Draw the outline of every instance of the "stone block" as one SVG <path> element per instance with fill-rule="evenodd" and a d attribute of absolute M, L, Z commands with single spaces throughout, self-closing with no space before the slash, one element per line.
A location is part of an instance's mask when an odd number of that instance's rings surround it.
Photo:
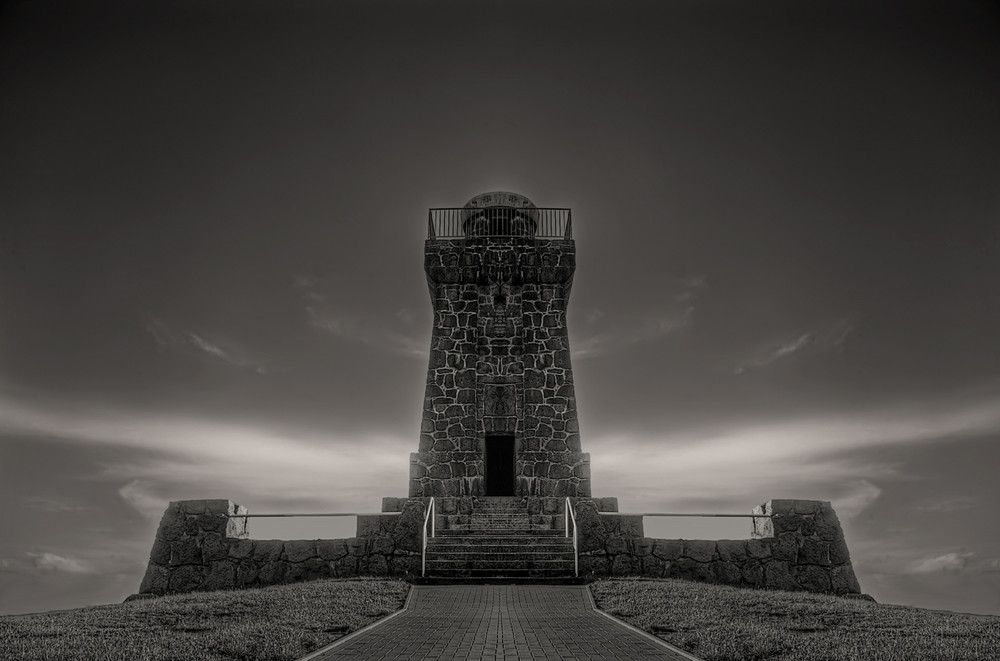
<path fill-rule="evenodd" d="M 284 547 L 283 556 L 287 561 L 294 563 L 302 562 L 310 558 L 318 557 L 316 547 L 316 542 L 312 540 L 290 540 L 284 542 L 283 549 Z"/>
<path fill-rule="evenodd" d="M 228 555 L 230 540 L 216 533 L 206 533 L 199 538 L 202 554 L 202 561 L 206 563 L 225 559 Z"/>
<path fill-rule="evenodd" d="M 830 543 L 812 538 L 806 537 L 801 542 L 797 560 L 799 564 L 828 566 L 831 564 Z"/>
<path fill-rule="evenodd" d="M 618 512 L 618 501 L 616 497 L 601 497 L 603 498 L 594 499 L 598 504 L 599 511 L 604 512 Z M 589 460 L 589 455 L 587 455 L 587 459 Z"/>
<path fill-rule="evenodd" d="M 742 563 L 748 558 L 747 544 L 747 540 L 718 540 L 716 545 L 720 560 L 731 562 Z"/>
<path fill-rule="evenodd" d="M 688 558 L 697 562 L 705 563 L 710 562 L 717 558 L 716 545 L 716 541 L 704 540 L 684 540 L 682 557 Z"/>
<path fill-rule="evenodd" d="M 384 517 L 378 514 L 373 515 L 356 516 L 356 538 L 363 538 L 374 537 L 383 533 L 383 518 L 391 518 L 388 516 Z"/>
<path fill-rule="evenodd" d="M 168 581 L 171 571 L 167 568 L 158 564 L 149 563 L 139 589 L 139 593 L 150 593 L 160 595 L 168 593 Z"/>
<path fill-rule="evenodd" d="M 581 576 L 607 576 L 611 574 L 611 558 L 602 552 L 598 554 L 593 553 L 579 554 L 579 572 Z"/>
<path fill-rule="evenodd" d="M 419 574 L 421 566 L 421 559 L 419 555 L 415 554 L 410 554 L 402 555 L 396 554 L 390 558 L 388 567 L 389 575 L 396 576 L 408 576 L 415 577 Z"/>
<path fill-rule="evenodd" d="M 602 517 L 597 511 L 592 501 L 582 500 L 575 505 L 575 511 L 578 530 L 578 542 L 580 552 L 604 551 L 606 540 L 608 536 Z"/>
<path fill-rule="evenodd" d="M 258 566 L 249 562 L 241 562 L 236 566 L 235 586 L 241 588 L 250 587 L 256 583 L 258 576 Z"/>
<path fill-rule="evenodd" d="M 645 557 L 651 555 L 653 546 L 656 540 L 649 538 L 636 538 L 630 543 L 632 544 L 631 553 L 638 557 Z"/>
<path fill-rule="evenodd" d="M 838 565 L 850 562 L 850 556 L 846 541 L 845 539 L 841 537 L 829 543 L 829 552 L 831 564 Z"/>
<path fill-rule="evenodd" d="M 832 589 L 829 570 L 823 567 L 815 565 L 800 565 L 795 568 L 795 574 L 797 582 L 800 588 L 807 591 L 819 593 L 830 593 Z"/>
<path fill-rule="evenodd" d="M 750 560 L 741 567 L 742 579 L 744 583 L 753 587 L 763 587 L 764 583 L 764 576 L 762 564 L 754 560 Z"/>
<path fill-rule="evenodd" d="M 831 585 L 831 589 L 834 594 L 861 593 L 860 586 L 850 563 L 832 567 L 830 571 Z"/>
<path fill-rule="evenodd" d="M 170 573 L 167 593 L 177 593 L 196 591 L 204 580 L 205 568 L 203 565 L 185 565 L 174 568 Z"/>
<path fill-rule="evenodd" d="M 786 590 L 793 591 L 798 589 L 799 587 L 791 568 L 792 564 L 789 561 L 773 559 L 764 564 L 764 587 L 771 589 Z"/>
<path fill-rule="evenodd" d="M 247 508 L 240 506 L 235 506 L 235 511 L 233 515 L 228 518 L 225 531 L 225 537 L 237 539 L 249 537 L 249 519 L 240 516 L 248 513 Z"/>
<path fill-rule="evenodd" d="M 751 539 L 746 541 L 746 548 L 748 556 L 752 558 L 761 559 L 772 557 L 772 551 L 771 547 L 774 541 L 773 539 Z"/>
<path fill-rule="evenodd" d="M 407 500 L 403 498 L 393 497 L 383 497 L 381 509 L 382 512 L 400 512 L 402 508 L 402 504 Z"/>
<path fill-rule="evenodd" d="M 206 500 L 200 500 L 171 501 L 169 506 L 176 506 L 179 512 L 188 515 L 199 515 L 206 512 Z"/>
<path fill-rule="evenodd" d="M 176 541 L 187 535 L 186 530 L 186 517 L 181 508 L 180 503 L 176 502 L 172 502 L 165 511 L 160 521 L 157 533 L 157 537 L 166 541 Z"/>
<path fill-rule="evenodd" d="M 209 564 L 207 573 L 199 589 L 207 591 L 216 590 L 228 590 L 235 588 L 235 580 L 236 570 L 235 566 L 231 561 L 225 560 L 214 561 Z"/>
<path fill-rule="evenodd" d="M 283 544 L 282 540 L 255 540 L 252 555 L 253 560 L 258 563 L 265 563 L 279 560 L 282 554 Z"/>
<path fill-rule="evenodd" d="M 171 555 L 170 547 L 170 543 L 161 539 L 155 539 L 150 554 L 150 561 L 157 564 L 166 565 L 169 563 Z"/>
<path fill-rule="evenodd" d="M 721 561 L 714 564 L 716 582 L 727 585 L 739 585 L 743 583 L 743 574 L 740 565 L 734 562 L 726 561 Z"/>
<path fill-rule="evenodd" d="M 239 539 L 235 540 L 232 540 L 228 546 L 228 556 L 235 559 L 241 559 L 250 557 L 252 556 L 255 544 L 255 540 L 249 539 Z"/>
<path fill-rule="evenodd" d="M 610 537 L 606 539 L 605 549 L 609 555 L 627 554 L 629 550 L 627 538 L 621 537 Z"/>
<path fill-rule="evenodd" d="M 289 563 L 279 560 L 265 562 L 259 566 L 257 581 L 260 585 L 266 586 L 271 585 L 277 585 L 285 583 L 289 567 Z"/>
<path fill-rule="evenodd" d="M 388 575 L 389 565 L 386 557 L 382 555 L 372 555 L 364 560 L 360 570 L 365 576 L 384 576 Z"/>
<path fill-rule="evenodd" d="M 348 549 L 344 539 L 337 539 L 335 540 L 317 540 L 316 545 L 317 554 L 319 558 L 325 561 L 336 560 L 348 556 Z"/>
<path fill-rule="evenodd" d="M 781 534 L 776 538 L 770 544 L 773 557 L 778 560 L 788 561 L 793 563 L 798 561 L 798 552 L 800 536 L 795 533 L 786 533 Z"/>
<path fill-rule="evenodd" d="M 201 549 L 197 543 L 197 539 L 192 537 L 181 541 L 171 543 L 171 552 L 169 564 L 172 566 L 191 565 L 200 565 L 203 561 Z"/>
<path fill-rule="evenodd" d="M 686 580 L 713 583 L 717 581 L 713 563 L 705 562 L 699 562 L 683 556 L 678 560 L 673 562 L 671 568 L 669 576 Z"/>
<path fill-rule="evenodd" d="M 395 544 L 393 538 L 386 536 L 382 536 L 372 539 L 371 552 L 372 554 L 391 555 L 395 549 Z"/>
<path fill-rule="evenodd" d="M 654 556 L 663 560 L 677 560 L 683 555 L 683 540 L 673 540 L 655 539 L 653 544 L 652 553 Z"/>
<path fill-rule="evenodd" d="M 639 575 L 641 572 L 641 561 L 636 557 L 626 554 L 621 554 L 613 557 L 611 565 L 611 573 L 615 576 L 628 576 Z"/>

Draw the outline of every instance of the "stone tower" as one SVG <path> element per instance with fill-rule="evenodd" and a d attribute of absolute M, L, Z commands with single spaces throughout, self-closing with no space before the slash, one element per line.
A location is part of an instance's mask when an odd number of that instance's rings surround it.
<path fill-rule="evenodd" d="M 572 239 L 570 209 L 540 209 L 524 196 L 503 191 L 477 195 L 459 209 L 430 209 L 428 238 L 425 245 L 425 269 L 434 315 L 434 319 L 418 453 L 411 453 L 409 496 L 591 496 L 589 456 L 581 450 L 566 320 L 567 307 L 575 268 L 575 245 Z"/>

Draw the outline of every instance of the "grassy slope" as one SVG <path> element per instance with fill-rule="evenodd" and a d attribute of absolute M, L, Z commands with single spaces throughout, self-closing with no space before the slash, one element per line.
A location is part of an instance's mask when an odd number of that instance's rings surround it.
<path fill-rule="evenodd" d="M 20 617 L 0 618 L 0 659 L 7 661 L 188 661 L 291 661 L 402 607 L 409 585 L 397 580 L 324 580 L 251 590 L 186 594 L 98 607 Z"/>
<path fill-rule="evenodd" d="M 600 580 L 590 586 L 600 609 L 709 661 L 1000 661 L 1000 617 L 966 615 L 875 603 L 807 593 L 751 590 L 674 580 Z"/>

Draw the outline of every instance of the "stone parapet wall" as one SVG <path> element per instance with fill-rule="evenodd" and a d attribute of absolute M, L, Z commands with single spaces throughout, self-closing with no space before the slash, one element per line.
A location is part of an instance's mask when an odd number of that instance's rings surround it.
<path fill-rule="evenodd" d="M 248 538 L 247 520 L 238 517 L 249 513 L 246 509 L 227 500 L 195 500 L 171 502 L 161 520 L 139 593 L 162 595 L 195 591 L 258 587 L 324 578 L 364 576 L 414 576 L 419 574 L 424 502 L 418 500 L 400 502 L 397 516 L 358 516 L 358 535 L 352 538 L 325 540 L 257 540 Z"/>
<path fill-rule="evenodd" d="M 772 500 L 753 510 L 755 514 L 771 515 L 770 519 L 755 519 L 754 538 L 743 540 L 669 540 L 643 537 L 641 516 L 600 514 L 595 504 L 582 499 L 574 505 L 579 529 L 579 564 L 581 576 L 640 576 L 683 579 L 745 587 L 837 594 L 860 594 L 860 586 L 854 573 L 845 539 L 837 515 L 828 501 Z"/>

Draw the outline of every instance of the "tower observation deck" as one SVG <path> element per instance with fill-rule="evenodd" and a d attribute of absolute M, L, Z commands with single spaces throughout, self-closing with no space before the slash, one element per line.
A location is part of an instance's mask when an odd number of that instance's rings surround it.
<path fill-rule="evenodd" d="M 566 321 L 566 313 L 575 267 L 575 245 L 572 239 L 570 209 L 538 208 L 525 196 L 507 192 L 477 194 L 461 208 L 430 210 L 425 268 L 434 318 L 418 452 L 411 454 L 409 496 L 414 497 L 439 496 L 591 496 L 589 456 L 581 448 Z"/>

